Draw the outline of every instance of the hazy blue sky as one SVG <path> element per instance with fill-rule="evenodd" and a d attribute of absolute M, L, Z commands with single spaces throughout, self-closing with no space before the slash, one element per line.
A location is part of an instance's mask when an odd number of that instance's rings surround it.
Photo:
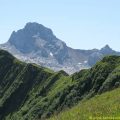
<path fill-rule="evenodd" d="M 17 30 L 24 27 L 24 25 L 28 22 L 37 22 L 46 26 L 52 29 L 55 35 L 59 38 L 64 41 L 70 46 L 74 48 L 84 49 L 99 48 L 103 47 L 106 44 L 108 44 L 113 48 L 120 51 L 120 0 L 0 0 L 0 43 L 4 43 L 5 42 L 9 39 L 10 35 L 13 30 Z"/>

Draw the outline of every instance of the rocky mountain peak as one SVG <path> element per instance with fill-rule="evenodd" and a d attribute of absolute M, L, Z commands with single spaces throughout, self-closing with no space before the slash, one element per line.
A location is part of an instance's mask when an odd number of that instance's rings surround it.
<path fill-rule="evenodd" d="M 56 37 L 53 33 L 52 30 L 42 25 L 35 22 L 32 23 L 30 22 L 26 24 L 24 28 L 19 30 L 16 32 L 14 31 L 11 36 L 8 42 L 13 46 L 22 53 L 25 54 L 31 54 L 31 53 L 40 57 L 51 58 L 51 57 L 55 58 L 58 62 L 62 64 L 64 60 L 68 57 L 67 48 L 66 44 L 62 41 L 57 38 Z"/>
<path fill-rule="evenodd" d="M 58 41 L 59 41 L 60 44 L 60 42 L 53 33 L 52 30 L 40 24 L 34 22 L 32 23 L 30 22 L 26 24 L 24 28 L 17 31 L 18 32 L 13 31 L 10 38 L 8 42 L 13 45 L 20 51 L 23 53 L 29 53 L 36 50 L 41 48 L 42 47 L 40 46 L 45 47 L 46 44 L 52 44 Z"/>
<path fill-rule="evenodd" d="M 17 31 L 18 32 L 13 31 L 9 40 L 9 43 L 10 41 L 13 45 L 15 43 L 16 46 L 16 41 L 20 41 L 23 42 L 27 41 L 32 42 L 32 40 L 35 36 L 45 40 L 47 41 L 51 41 L 57 38 L 55 36 L 52 31 L 52 30 L 46 27 L 41 24 L 39 24 L 35 22 L 32 23 L 30 22 L 26 24 L 24 28 Z"/>
<path fill-rule="evenodd" d="M 43 39 L 48 40 L 50 40 L 51 36 L 52 38 L 55 37 L 53 34 L 52 30 L 46 27 L 41 24 L 34 22 L 32 23 L 30 22 L 26 24 L 24 28 L 24 31 L 30 33 L 30 35 L 37 35 Z"/>
<path fill-rule="evenodd" d="M 101 48 L 100 52 L 104 54 L 112 54 L 114 52 L 110 46 L 108 45 L 106 45 L 102 48 Z"/>
<path fill-rule="evenodd" d="M 101 49 L 112 50 L 112 48 L 107 44 L 108 45 L 106 45 Z"/>

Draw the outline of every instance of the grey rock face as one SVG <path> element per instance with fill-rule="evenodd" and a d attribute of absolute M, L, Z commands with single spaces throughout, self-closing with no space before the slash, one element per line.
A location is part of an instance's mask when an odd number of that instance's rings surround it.
<path fill-rule="evenodd" d="M 109 45 L 107 45 L 101 49 L 100 52 L 101 54 L 106 55 L 120 55 L 120 53 L 113 50 L 112 51 L 112 47 L 111 49 Z"/>
<path fill-rule="evenodd" d="M 92 53 L 89 57 L 88 60 L 88 64 L 91 66 L 95 65 L 97 61 L 99 61 L 103 58 L 103 54 L 102 54 L 99 52 L 94 52 L 96 53 Z"/>
<path fill-rule="evenodd" d="M 59 39 L 53 34 L 52 30 L 40 24 L 33 22 L 35 23 L 27 23 L 24 28 L 19 30 L 16 33 L 15 31 L 11 34 L 10 38 L 7 43 L 0 45 L 0 48 L 3 49 L 7 50 L 13 54 L 13 55 L 22 60 L 26 62 L 30 62 L 38 64 L 42 66 L 48 67 L 56 71 L 60 70 L 64 70 L 68 73 L 70 73 L 70 74 L 85 68 L 88 68 L 94 65 L 97 61 L 101 60 L 104 56 L 109 55 L 120 55 L 120 53 L 113 50 L 107 45 L 100 50 L 96 49 L 91 50 L 87 50 L 73 49 L 67 46 L 64 42 Z"/>
<path fill-rule="evenodd" d="M 42 57 L 49 57 L 50 53 L 52 53 L 54 57 L 58 60 L 58 62 L 62 64 L 64 60 L 68 57 L 67 47 L 65 43 L 57 38 L 56 37 L 53 33 L 51 29 L 47 28 L 40 24 L 36 23 L 27 23 L 25 27 L 23 29 L 16 31 L 18 32 L 13 32 L 9 40 L 9 42 L 10 44 L 15 46 L 19 51 L 25 54 L 29 54 L 29 53 L 33 52 Z"/>
<path fill-rule="evenodd" d="M 91 66 L 95 65 L 97 61 L 100 61 L 104 56 L 111 55 L 120 55 L 120 52 L 115 52 L 117 51 L 111 50 L 113 49 L 108 46 L 110 45 L 106 45 L 106 46 L 102 48 L 98 51 L 91 54 L 88 59 L 88 64 Z"/>

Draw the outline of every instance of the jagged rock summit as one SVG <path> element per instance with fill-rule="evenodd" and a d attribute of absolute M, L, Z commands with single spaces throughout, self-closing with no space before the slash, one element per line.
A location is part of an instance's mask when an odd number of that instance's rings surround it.
<path fill-rule="evenodd" d="M 42 66 L 48 67 L 56 71 L 60 70 L 64 70 L 68 73 L 70 73 L 70 74 L 85 68 L 88 68 L 92 66 L 103 57 L 107 55 L 111 55 L 112 54 L 116 55 L 120 55 L 120 53 L 113 50 L 107 45 L 100 50 L 96 49 L 90 50 L 86 50 L 74 49 L 67 46 L 66 43 L 59 39 L 55 36 L 52 30 L 42 25 L 35 22 L 32 23 L 30 22 L 26 24 L 24 28 L 17 31 L 13 31 L 7 43 L 0 45 L 0 48 L 8 51 L 14 55 L 16 57 L 22 60 L 22 61 L 36 63 Z"/>
<path fill-rule="evenodd" d="M 53 57 L 60 63 L 62 64 L 64 62 L 64 58 L 67 56 L 67 47 L 65 43 L 57 38 L 56 37 L 53 33 L 51 29 L 47 28 L 40 24 L 36 23 L 27 23 L 25 27 L 23 29 L 16 31 L 18 32 L 13 32 L 8 42 L 16 48 L 21 52 L 25 54 L 34 53 L 39 56 L 46 58 Z"/>

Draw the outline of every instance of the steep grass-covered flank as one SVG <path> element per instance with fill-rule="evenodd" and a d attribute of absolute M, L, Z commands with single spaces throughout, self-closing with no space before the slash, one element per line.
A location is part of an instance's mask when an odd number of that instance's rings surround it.
<path fill-rule="evenodd" d="M 117 89 L 116 89 L 112 91 L 104 93 L 101 95 L 97 95 L 94 97 L 88 100 L 82 100 L 79 104 L 72 108 L 62 112 L 58 115 L 54 116 L 47 120 L 100 120 L 98 119 L 105 120 L 120 120 L 120 88 L 119 88 Z"/>
<path fill-rule="evenodd" d="M 84 99 L 88 99 L 96 95 L 119 87 L 120 85 L 120 57 L 116 56 L 111 56 L 105 57 L 102 61 L 97 63 L 93 68 L 87 70 L 83 70 L 70 76 L 62 70 L 58 72 L 54 72 L 46 68 L 41 67 L 34 64 L 27 64 L 20 61 L 15 58 L 10 54 L 6 51 L 0 50 L 0 120 L 31 120 L 44 119 L 49 117 L 54 114 L 56 114 L 67 108 L 69 108 L 75 105 L 80 101 Z"/>

